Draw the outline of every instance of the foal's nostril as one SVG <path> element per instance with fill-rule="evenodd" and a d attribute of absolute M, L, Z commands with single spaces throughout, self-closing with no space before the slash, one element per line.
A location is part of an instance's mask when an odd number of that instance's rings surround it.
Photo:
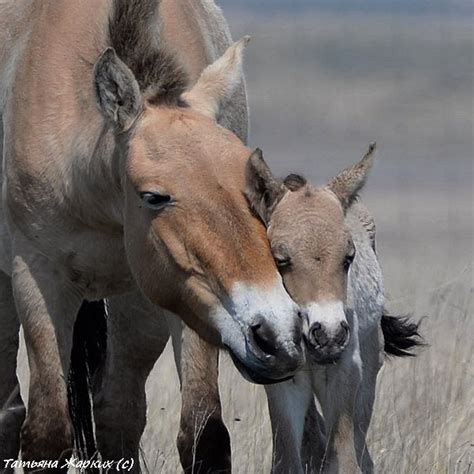
<path fill-rule="evenodd" d="M 263 323 L 258 323 L 251 326 L 251 332 L 253 341 L 258 348 L 266 354 L 271 355 L 276 355 L 277 351 L 275 344 L 274 336 L 271 330 Z"/>
<path fill-rule="evenodd" d="M 315 345 L 322 347 L 326 346 L 329 342 L 329 337 L 326 331 L 322 326 L 320 323 L 316 322 L 311 326 L 310 330 L 310 334 L 311 342 Z"/>
<path fill-rule="evenodd" d="M 337 333 L 335 337 L 335 341 L 337 345 L 342 346 L 347 342 L 349 334 L 349 325 L 344 321 L 340 323 L 341 327 Z"/>

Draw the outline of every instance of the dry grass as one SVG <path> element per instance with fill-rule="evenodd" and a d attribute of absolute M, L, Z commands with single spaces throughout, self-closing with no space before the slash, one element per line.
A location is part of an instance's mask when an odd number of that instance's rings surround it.
<path fill-rule="evenodd" d="M 470 287 L 471 271 L 466 271 L 456 280 L 442 286 L 406 297 L 392 305 L 402 310 L 409 308 L 411 298 L 416 298 L 418 307 L 429 316 L 423 322 L 423 331 L 429 344 L 415 360 L 394 360 L 386 364 L 380 375 L 375 412 L 369 438 L 369 443 L 379 472 L 422 473 L 465 473 L 473 471 L 474 421 L 473 351 L 472 336 L 474 332 L 472 287 Z"/>

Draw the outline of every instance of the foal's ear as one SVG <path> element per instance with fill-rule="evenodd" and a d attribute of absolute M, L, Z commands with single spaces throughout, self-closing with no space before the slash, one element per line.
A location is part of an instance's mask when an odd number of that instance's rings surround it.
<path fill-rule="evenodd" d="M 250 36 L 245 36 L 228 48 L 224 54 L 213 63 L 205 68 L 198 80 L 191 90 L 184 94 L 183 99 L 193 108 L 212 119 L 217 119 L 221 103 L 232 96 L 232 95 L 242 81 L 242 73 L 243 51 L 250 39 Z"/>
<path fill-rule="evenodd" d="M 375 142 L 370 145 L 368 151 L 359 163 L 351 167 L 346 169 L 328 183 L 327 187 L 337 196 L 341 203 L 344 210 L 348 209 L 357 197 L 358 192 L 362 189 L 366 181 L 369 172 L 372 166 L 374 159 L 376 146 Z"/>
<path fill-rule="evenodd" d="M 142 103 L 141 95 L 138 84 L 132 72 L 118 57 L 113 48 L 107 48 L 98 59 L 94 67 L 93 76 L 93 80 L 97 103 L 104 117 L 114 125 L 118 131 L 125 131 L 130 128 L 141 109 Z"/>
<path fill-rule="evenodd" d="M 273 175 L 270 169 L 264 160 L 262 150 L 256 149 L 249 158 L 246 167 L 246 189 L 245 194 L 252 208 L 259 216 L 266 225 L 268 225 L 273 211 L 278 203 L 282 198 L 287 190 L 283 184 L 277 179 Z"/>

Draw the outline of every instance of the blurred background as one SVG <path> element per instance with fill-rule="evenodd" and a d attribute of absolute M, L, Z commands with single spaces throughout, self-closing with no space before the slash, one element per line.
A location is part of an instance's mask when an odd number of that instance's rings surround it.
<path fill-rule="evenodd" d="M 385 277 L 389 310 L 395 314 L 411 314 L 422 321 L 421 330 L 428 344 L 415 359 L 387 361 L 380 373 L 376 406 L 368 442 L 379 473 L 468 473 L 474 470 L 473 273 L 473 56 L 473 1 L 461 0 L 219 0 L 235 40 L 246 33 L 253 37 L 246 51 L 245 71 L 247 80 L 251 122 L 250 145 L 263 148 L 266 160 L 279 176 L 298 171 L 319 185 L 361 158 L 371 140 L 378 143 L 377 162 L 361 198 L 375 215 L 377 226 L 377 249 Z M 269 473 L 271 464 L 271 437 L 264 390 L 243 380 L 223 355 L 221 381 L 225 418 L 232 436 L 234 473 Z M 149 421 L 143 441 L 143 453 L 149 472 L 175 472 L 178 468 L 175 441 L 179 412 L 179 389 L 169 347 L 148 382 Z"/>

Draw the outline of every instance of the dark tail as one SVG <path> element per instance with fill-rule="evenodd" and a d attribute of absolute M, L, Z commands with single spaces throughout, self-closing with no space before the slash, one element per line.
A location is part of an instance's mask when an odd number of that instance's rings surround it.
<path fill-rule="evenodd" d="M 382 315 L 381 325 L 385 342 L 384 345 L 385 354 L 401 357 L 409 356 L 410 358 L 417 355 L 410 350 L 416 347 L 425 345 L 419 331 L 419 324 L 412 321 L 407 317 L 398 317 L 387 315 Z"/>
<path fill-rule="evenodd" d="M 83 459 L 91 459 L 97 451 L 94 430 L 92 396 L 92 378 L 102 361 L 106 351 L 107 333 L 106 306 L 104 301 L 89 302 L 84 301 L 79 311 L 74 328 L 73 343 L 70 370 L 68 380 L 68 388 L 69 408 L 74 430 L 75 440 L 75 447 Z"/>

